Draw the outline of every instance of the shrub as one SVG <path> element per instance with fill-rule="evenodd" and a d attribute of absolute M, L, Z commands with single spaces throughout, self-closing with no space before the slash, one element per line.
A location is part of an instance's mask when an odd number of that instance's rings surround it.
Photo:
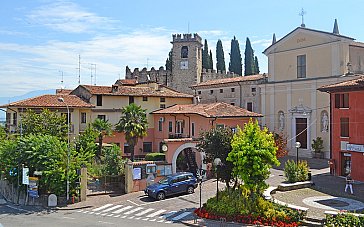
<path fill-rule="evenodd" d="M 146 155 L 145 158 L 146 161 L 165 161 L 165 154 L 163 153 L 150 153 Z"/>
<path fill-rule="evenodd" d="M 309 168 L 307 162 L 308 161 L 300 160 L 297 165 L 293 160 L 288 160 L 285 165 L 284 170 L 284 174 L 288 182 L 292 183 L 296 182 L 305 181 L 308 179 Z"/>
<path fill-rule="evenodd" d="M 352 214 L 348 214 L 340 213 L 338 215 L 334 216 L 330 215 L 326 215 L 325 226 L 364 226 L 364 217 L 359 217 Z"/>

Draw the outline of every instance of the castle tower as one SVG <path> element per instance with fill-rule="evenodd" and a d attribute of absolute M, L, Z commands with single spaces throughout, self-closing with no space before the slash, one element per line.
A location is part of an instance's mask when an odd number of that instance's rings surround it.
<path fill-rule="evenodd" d="M 202 70 L 202 41 L 201 37 L 197 34 L 191 35 L 193 34 L 174 34 L 172 44 L 172 73 L 171 84 L 168 85 L 178 91 L 193 94 L 192 89 L 189 87 L 192 85 L 200 82 Z"/>

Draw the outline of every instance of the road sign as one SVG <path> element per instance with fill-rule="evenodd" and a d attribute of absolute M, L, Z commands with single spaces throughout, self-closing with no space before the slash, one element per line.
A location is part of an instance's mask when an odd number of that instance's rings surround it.
<path fill-rule="evenodd" d="M 39 181 L 38 177 L 29 177 L 29 179 L 28 192 L 30 197 L 38 198 L 39 197 L 38 192 L 38 179 Z"/>
<path fill-rule="evenodd" d="M 28 185 L 29 183 L 29 168 L 23 168 L 22 174 L 23 172 L 22 179 L 22 184 L 24 184 Z"/>

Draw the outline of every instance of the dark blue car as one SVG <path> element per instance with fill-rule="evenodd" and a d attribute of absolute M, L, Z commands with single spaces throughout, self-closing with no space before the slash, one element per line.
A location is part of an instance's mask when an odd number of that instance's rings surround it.
<path fill-rule="evenodd" d="M 186 172 L 183 172 L 179 173 L 173 174 L 162 179 L 157 183 L 153 184 L 149 186 L 145 189 L 145 192 L 148 196 L 158 200 L 162 200 L 171 195 L 185 193 L 191 194 L 194 193 L 194 189 L 197 187 L 198 183 L 196 177 L 191 173 Z"/>

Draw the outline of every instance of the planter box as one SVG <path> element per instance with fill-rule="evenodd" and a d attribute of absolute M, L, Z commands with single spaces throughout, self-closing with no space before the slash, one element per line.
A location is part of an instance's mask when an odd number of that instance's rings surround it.
<path fill-rule="evenodd" d="M 278 190 L 281 191 L 287 191 L 299 189 L 303 188 L 307 188 L 312 187 L 310 186 L 314 183 L 311 181 L 305 181 L 303 182 L 287 183 L 282 183 L 279 185 L 278 186 Z"/>

